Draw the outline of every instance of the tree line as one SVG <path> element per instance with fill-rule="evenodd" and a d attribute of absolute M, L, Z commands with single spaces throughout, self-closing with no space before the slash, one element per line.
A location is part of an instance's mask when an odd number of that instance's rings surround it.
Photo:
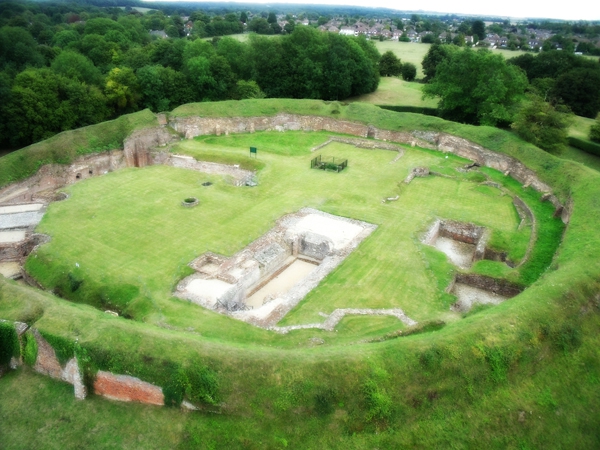
<path fill-rule="evenodd" d="M 155 111 L 166 111 L 188 102 L 268 97 L 305 98 L 336 100 L 375 91 L 379 81 L 378 63 L 380 56 L 374 45 L 365 39 L 318 32 L 314 28 L 298 26 L 292 33 L 275 39 L 252 34 L 246 43 L 227 37 L 202 40 L 196 36 L 181 38 L 179 16 L 169 18 L 175 39 L 152 39 L 149 32 L 157 15 L 140 15 L 122 10 L 72 10 L 59 5 L 51 16 L 22 7 L 19 14 L 0 8 L 0 91 L 0 142 L 5 146 L 20 147 L 49 137 L 58 132 L 95 123 L 145 108 Z M 202 12 L 195 17 L 201 21 Z"/>

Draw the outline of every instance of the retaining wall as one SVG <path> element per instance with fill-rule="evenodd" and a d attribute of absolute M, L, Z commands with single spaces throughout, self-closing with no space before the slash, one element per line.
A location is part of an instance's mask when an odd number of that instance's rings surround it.
<path fill-rule="evenodd" d="M 79 365 L 76 357 L 69 359 L 63 368 L 60 363 L 53 348 L 37 329 L 29 328 L 27 324 L 20 322 L 13 322 L 22 349 L 23 347 L 23 335 L 29 329 L 37 345 L 37 358 L 32 368 L 37 372 L 55 379 L 64 381 L 74 386 L 74 394 L 77 399 L 86 399 L 87 391 Z M 137 378 L 125 375 L 117 375 L 103 371 L 98 371 L 94 383 L 94 393 L 114 400 L 125 401 L 133 401 L 156 405 L 164 405 L 164 397 L 161 387 L 145 382 Z M 23 364 L 22 357 L 18 359 L 13 357 L 9 368 L 14 369 Z"/>

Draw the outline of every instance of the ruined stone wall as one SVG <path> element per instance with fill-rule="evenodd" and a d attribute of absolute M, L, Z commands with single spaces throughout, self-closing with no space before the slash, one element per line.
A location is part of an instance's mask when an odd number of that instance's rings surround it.
<path fill-rule="evenodd" d="M 35 247 L 49 240 L 49 237 L 41 234 L 32 234 L 27 236 L 25 240 L 19 242 L 5 243 L 0 243 L 0 261 L 20 261 L 25 257 L 30 254 Z"/>
<path fill-rule="evenodd" d="M 167 128 L 163 127 L 155 127 L 136 131 L 129 136 L 124 141 L 124 155 L 127 167 L 144 167 L 153 163 L 150 155 L 150 149 L 158 147 L 164 146 L 178 139 L 178 137 L 171 134 Z"/>
<path fill-rule="evenodd" d="M 111 399 L 123 401 L 136 401 L 149 404 L 158 405 L 164 405 L 164 397 L 161 387 L 148 383 L 134 377 L 123 375 L 115 375 L 109 372 L 99 371 L 94 381 L 94 393 Z M 77 399 L 86 399 L 87 391 L 79 365 L 76 357 L 69 359 L 63 368 L 60 363 L 53 348 L 37 329 L 31 327 L 30 331 L 37 344 L 37 356 L 33 369 L 39 373 L 55 379 L 64 381 L 74 386 L 74 394 Z M 22 339 L 24 334 L 29 328 L 27 324 L 19 322 L 14 322 L 15 329 L 21 345 L 23 345 Z M 10 368 L 15 369 L 23 363 L 22 358 L 17 359 L 13 357 L 10 363 Z"/>
<path fill-rule="evenodd" d="M 115 375 L 109 372 L 102 371 L 98 371 L 94 384 L 94 392 L 98 395 L 114 400 L 132 402 L 138 402 L 156 405 L 164 405 L 164 395 L 161 388 L 131 376 L 123 375 Z"/>
<path fill-rule="evenodd" d="M 65 186 L 90 177 L 98 176 L 126 167 L 123 151 L 119 150 L 114 150 L 108 152 L 83 156 L 74 161 L 72 165 L 51 164 L 42 166 L 36 174 L 29 178 L 20 182 L 9 185 L 0 190 L 0 204 L 14 204 L 32 202 L 38 200 L 46 202 L 58 200 L 54 191 Z"/>
<path fill-rule="evenodd" d="M 254 173 L 250 171 L 242 169 L 233 165 L 220 164 L 210 162 L 198 161 L 192 157 L 184 155 L 172 155 L 168 157 L 163 157 L 161 152 L 161 156 L 151 159 L 154 161 L 161 161 L 162 164 L 196 171 L 209 174 L 213 174 L 225 176 L 233 186 L 243 186 L 253 178 Z"/>
<path fill-rule="evenodd" d="M 495 294 L 510 298 L 515 296 L 522 292 L 522 288 L 505 280 L 493 278 L 481 275 L 473 274 L 464 274 L 458 273 L 455 279 L 455 283 L 460 283 L 491 292 Z"/>
<path fill-rule="evenodd" d="M 414 134 L 435 145 L 436 149 L 445 152 L 449 152 L 471 160 L 481 165 L 495 169 L 511 176 L 525 186 L 531 186 L 536 190 L 540 192 L 551 192 L 551 188 L 540 180 L 535 173 L 518 160 L 509 156 L 486 149 L 479 145 L 462 138 L 444 133 L 421 133 L 415 132 Z"/>
<path fill-rule="evenodd" d="M 459 222 L 450 220 L 445 220 L 440 223 L 439 236 L 451 238 L 453 240 L 476 245 L 483 234 L 483 228 L 472 224 Z"/>
<path fill-rule="evenodd" d="M 318 116 L 306 116 L 282 113 L 275 116 L 265 117 L 208 118 L 204 117 L 178 117 L 170 119 L 169 125 L 187 139 L 202 135 L 217 135 L 235 133 L 251 133 L 257 131 L 328 131 L 364 137 L 368 137 L 369 127 L 359 123 Z"/>
<path fill-rule="evenodd" d="M 334 246 L 332 242 L 325 237 L 315 233 L 306 232 L 302 237 L 301 236 L 299 254 L 321 261 L 332 253 Z"/>

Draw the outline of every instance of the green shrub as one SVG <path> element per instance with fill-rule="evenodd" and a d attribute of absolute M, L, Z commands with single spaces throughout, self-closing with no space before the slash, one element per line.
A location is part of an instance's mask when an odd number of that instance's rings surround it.
<path fill-rule="evenodd" d="M 387 420 L 392 416 L 393 410 L 393 403 L 391 398 L 387 393 L 385 389 L 381 387 L 373 379 L 368 379 L 363 386 L 363 392 L 367 408 L 366 421 L 379 420 Z"/>
<path fill-rule="evenodd" d="M 500 383 L 507 380 L 508 371 L 514 359 L 511 349 L 504 347 L 505 348 L 497 347 L 487 347 L 479 346 L 480 351 L 485 355 L 485 360 L 489 367 L 491 372 L 489 376 L 491 380 L 496 383 Z"/>
<path fill-rule="evenodd" d="M 33 366 L 37 359 L 38 350 L 37 343 L 31 331 L 27 331 L 23 336 L 23 350 L 22 352 L 24 363 L 28 365 Z"/>
<path fill-rule="evenodd" d="M 185 372 L 181 367 L 177 367 L 172 373 L 171 377 L 165 386 L 163 386 L 164 400 L 166 406 L 180 407 L 186 391 L 189 387 L 189 380 Z"/>
<path fill-rule="evenodd" d="M 316 393 L 314 398 L 315 402 L 315 410 L 318 415 L 327 415 L 333 412 L 336 401 L 337 396 L 335 390 L 328 388 L 322 388 Z"/>
<path fill-rule="evenodd" d="M 20 352 L 18 336 L 13 324 L 9 322 L 0 322 L 0 366 L 8 364 L 13 356 L 18 358 Z"/>
<path fill-rule="evenodd" d="M 192 403 L 200 403 L 212 405 L 218 404 L 219 400 L 219 385 L 217 375 L 213 370 L 199 363 L 194 363 L 186 369 L 185 373 L 187 377 L 188 383 L 186 387 L 186 395 Z"/>
<path fill-rule="evenodd" d="M 595 123 L 591 125 L 589 135 L 589 139 L 594 142 L 600 144 L 600 114 L 598 114 L 596 118 Z"/>
<path fill-rule="evenodd" d="M 440 368 L 444 357 L 445 349 L 435 345 L 422 352 L 419 356 L 419 361 L 421 365 L 424 369 L 429 371 L 436 370 Z"/>

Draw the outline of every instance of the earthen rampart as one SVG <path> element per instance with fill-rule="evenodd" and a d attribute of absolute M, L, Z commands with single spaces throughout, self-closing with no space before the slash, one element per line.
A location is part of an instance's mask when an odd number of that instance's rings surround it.
<path fill-rule="evenodd" d="M 539 179 L 535 172 L 513 157 L 492 151 L 465 139 L 445 133 L 424 131 L 403 132 L 380 129 L 370 125 L 318 116 L 306 116 L 290 114 L 280 114 L 269 117 L 246 117 L 224 118 L 189 117 L 170 118 L 169 125 L 184 138 L 189 139 L 200 135 L 240 133 L 251 133 L 257 131 L 327 131 L 366 138 L 370 138 L 452 153 L 473 161 L 482 166 L 493 168 L 511 176 L 525 186 L 531 186 L 537 191 L 549 194 L 546 198 L 555 206 L 558 216 L 562 213 L 563 207 L 555 196 L 551 194 L 551 187 Z M 568 220 L 569 214 L 562 214 L 563 222 Z"/>

